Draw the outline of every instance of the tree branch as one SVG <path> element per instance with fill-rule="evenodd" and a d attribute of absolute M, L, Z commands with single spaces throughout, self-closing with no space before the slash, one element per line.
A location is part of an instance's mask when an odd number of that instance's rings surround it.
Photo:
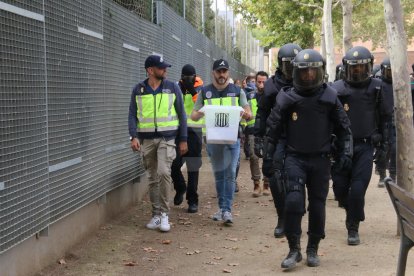
<path fill-rule="evenodd" d="M 323 11 L 323 7 L 313 4 L 307 4 L 299 2 L 302 0 L 293 0 L 291 1 L 301 6 L 309 7 L 318 9 Z"/>
<path fill-rule="evenodd" d="M 332 10 L 334 10 L 341 2 L 341 0 L 337 0 L 334 4 L 333 2 Z"/>

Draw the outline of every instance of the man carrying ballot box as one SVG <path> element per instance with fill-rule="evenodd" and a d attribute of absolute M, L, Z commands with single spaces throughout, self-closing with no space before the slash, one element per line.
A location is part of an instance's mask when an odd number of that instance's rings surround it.
<path fill-rule="evenodd" d="M 216 187 L 219 209 L 212 217 L 214 221 L 222 221 L 227 225 L 233 224 L 233 219 L 231 213 L 235 187 L 236 170 L 237 162 L 239 158 L 240 150 L 240 140 L 238 137 L 234 143 L 218 144 L 207 140 L 207 150 L 212 166 L 215 178 Z M 213 64 L 212 79 L 212 83 L 202 88 L 195 103 L 191 116 L 192 120 L 196 121 L 203 117 L 204 113 L 200 110 L 204 105 L 227 106 L 238 106 L 243 108 L 242 117 L 248 121 L 251 117 L 251 111 L 244 91 L 239 87 L 229 82 L 230 78 L 229 73 L 229 65 L 227 61 L 223 59 L 218 59 Z M 223 118 L 216 116 L 219 121 L 216 125 L 220 125 L 227 126 L 223 122 Z M 207 128 L 207 136 L 209 131 Z"/>

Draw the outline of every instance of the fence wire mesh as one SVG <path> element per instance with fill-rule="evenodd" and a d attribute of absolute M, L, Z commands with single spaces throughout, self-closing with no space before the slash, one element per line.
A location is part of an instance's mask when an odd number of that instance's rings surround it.
<path fill-rule="evenodd" d="M 190 15 L 184 18 L 173 5 L 172 1 L 81 0 L 20 0 L 16 1 L 2 1 L 0 7 L 0 229 L 0 253 L 48 227 L 52 223 L 64 217 L 117 187 L 135 179 L 144 173 L 142 159 L 130 150 L 127 120 L 131 89 L 139 81 L 146 77 L 143 64 L 146 57 L 151 54 L 160 54 L 174 66 L 169 71 L 168 78 L 175 81 L 179 78 L 182 65 L 192 63 L 203 80 L 208 84 L 213 60 L 220 58 L 229 58 L 232 78 L 241 78 L 252 71 L 250 67 L 243 65 L 229 53 L 200 31 L 200 17 L 200 13 L 193 12 L 193 20 Z M 186 11 L 199 9 L 201 1 L 186 1 Z"/>

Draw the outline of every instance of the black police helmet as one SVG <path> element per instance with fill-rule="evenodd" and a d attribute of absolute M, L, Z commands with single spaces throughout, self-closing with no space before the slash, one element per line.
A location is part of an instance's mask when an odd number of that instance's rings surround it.
<path fill-rule="evenodd" d="M 311 49 L 306 49 L 299 52 L 293 61 L 293 85 L 300 94 L 313 94 L 324 83 L 325 71 L 325 67 L 326 63 L 320 53 L 315 50 Z"/>
<path fill-rule="evenodd" d="M 346 82 L 352 85 L 360 85 L 364 83 L 370 79 L 371 74 L 374 60 L 373 56 L 370 51 L 366 48 L 362 46 L 357 46 L 348 50 L 343 58 L 344 70 L 344 78 Z"/>
<path fill-rule="evenodd" d="M 302 49 L 299 45 L 292 43 L 287 43 L 280 48 L 278 52 L 278 66 L 284 76 L 287 80 L 291 80 L 292 78 L 293 67 L 291 63 L 291 62 L 295 57 Z"/>
<path fill-rule="evenodd" d="M 385 82 L 392 83 L 392 76 L 391 65 L 389 57 L 385 57 L 382 62 L 381 65 L 381 77 Z"/>

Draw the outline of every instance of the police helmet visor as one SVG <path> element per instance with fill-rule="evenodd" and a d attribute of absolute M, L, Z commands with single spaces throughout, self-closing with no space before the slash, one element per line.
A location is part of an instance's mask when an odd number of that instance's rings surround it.
<path fill-rule="evenodd" d="M 356 83 L 361 83 L 369 79 L 370 76 L 372 71 L 372 66 L 371 59 L 363 59 L 361 60 L 346 60 L 345 73 L 345 80 L 348 82 L 358 84 Z"/>
<path fill-rule="evenodd" d="M 293 72 L 293 86 L 300 91 L 306 91 L 313 90 L 318 87 L 322 85 L 324 78 L 324 71 L 322 62 L 316 62 L 302 63 L 300 62 L 295 64 Z"/>
<path fill-rule="evenodd" d="M 293 61 L 294 57 L 284 57 L 280 60 L 282 60 L 280 67 L 281 71 L 286 79 L 289 80 L 293 79 L 292 78 L 293 72 L 293 68 L 292 59 Z"/>
<path fill-rule="evenodd" d="M 389 66 L 384 66 L 381 71 L 381 76 L 382 74 L 383 79 L 390 81 L 392 81 L 392 74 L 391 67 Z"/>

